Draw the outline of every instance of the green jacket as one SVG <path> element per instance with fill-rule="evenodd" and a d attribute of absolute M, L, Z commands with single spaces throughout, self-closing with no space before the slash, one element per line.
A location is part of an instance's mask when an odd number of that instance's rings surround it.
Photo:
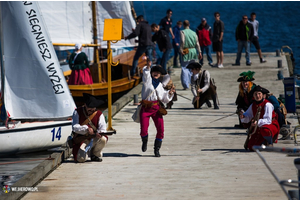
<path fill-rule="evenodd" d="M 197 42 L 197 36 L 195 32 L 190 29 L 185 29 L 183 30 L 182 30 L 184 34 L 185 38 L 184 42 L 183 49 L 187 48 L 189 49 L 189 53 L 185 55 L 183 55 L 183 61 L 188 61 L 194 59 L 198 59 L 198 56 L 196 48 Z"/>
<path fill-rule="evenodd" d="M 69 61 L 69 65 L 71 70 L 83 70 L 89 67 L 89 62 L 87 57 L 85 53 L 84 52 L 80 52 L 77 56 L 75 60 L 74 59 L 76 55 L 75 51 L 74 53 L 71 54 Z"/>

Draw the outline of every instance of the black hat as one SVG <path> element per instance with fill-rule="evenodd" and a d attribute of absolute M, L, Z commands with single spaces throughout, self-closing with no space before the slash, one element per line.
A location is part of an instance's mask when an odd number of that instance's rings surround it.
<path fill-rule="evenodd" d="M 152 66 L 151 69 L 151 73 L 154 72 L 160 72 L 162 76 L 163 75 L 167 74 L 165 70 L 159 65 L 154 65 L 156 66 Z"/>
<path fill-rule="evenodd" d="M 192 62 L 189 64 L 188 65 L 186 68 L 191 69 L 197 68 L 201 69 L 202 67 L 202 65 L 200 63 L 196 62 Z"/>
<path fill-rule="evenodd" d="M 269 92 L 270 91 L 264 88 L 259 85 L 256 86 L 251 90 L 249 95 L 252 96 L 253 96 L 254 92 L 258 91 L 263 93 L 264 94 L 268 94 Z"/>
<path fill-rule="evenodd" d="M 92 95 L 87 93 L 83 93 L 84 103 L 85 101 L 86 106 L 90 108 L 94 108 L 98 107 L 104 103 L 104 101 Z"/>
<path fill-rule="evenodd" d="M 247 81 L 251 81 L 255 80 L 253 76 L 255 73 L 256 72 L 250 71 L 246 72 L 243 72 L 239 75 L 243 77 L 238 78 L 237 82 Z"/>

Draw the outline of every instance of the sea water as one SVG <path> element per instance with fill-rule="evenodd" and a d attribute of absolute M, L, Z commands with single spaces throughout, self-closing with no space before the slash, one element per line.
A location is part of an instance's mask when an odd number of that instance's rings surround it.
<path fill-rule="evenodd" d="M 282 46 L 288 45 L 293 50 L 296 65 L 295 72 L 296 74 L 300 74 L 300 47 L 299 37 L 300 27 L 298 24 L 298 20 L 299 16 L 297 15 L 300 11 L 300 2 L 296 1 L 211 1 L 134 1 L 133 3 L 135 11 L 137 15 L 144 15 L 144 17 L 150 24 L 155 23 L 159 24 L 160 20 L 166 16 L 166 11 L 170 8 L 173 12 L 173 26 L 175 26 L 177 21 L 189 20 L 191 29 L 195 30 L 197 26 L 201 23 L 201 18 L 206 17 L 208 25 L 213 26 L 214 20 L 214 12 L 219 12 L 221 17 L 220 18 L 224 23 L 225 28 L 223 46 L 224 53 L 237 53 L 237 43 L 235 39 L 235 31 L 236 27 L 241 20 L 243 15 L 247 15 L 249 19 L 251 13 L 255 11 L 259 25 L 259 30 L 258 32 L 259 40 L 262 52 L 276 52 L 276 50 L 281 50 Z M 255 46 L 251 46 L 251 52 L 256 52 Z M 284 49 L 285 51 L 289 51 L 288 49 Z M 231 62 L 234 63 L 235 59 Z"/>

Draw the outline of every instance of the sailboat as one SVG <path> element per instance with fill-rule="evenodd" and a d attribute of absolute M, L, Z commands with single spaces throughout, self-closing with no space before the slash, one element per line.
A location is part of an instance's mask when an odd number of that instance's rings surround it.
<path fill-rule="evenodd" d="M 132 12 L 133 6 L 127 1 L 105 1 L 89 2 L 85 1 L 67 2 L 51 2 L 43 1 L 39 3 L 49 31 L 53 43 L 57 51 L 70 51 L 74 49 L 74 44 L 78 42 L 91 48 L 83 48 L 90 59 L 93 58 L 90 68 L 92 75 L 94 84 L 88 85 L 68 85 L 73 97 L 82 97 L 82 93 L 89 93 L 96 96 L 105 96 L 108 94 L 107 73 L 107 60 L 100 60 L 99 58 L 105 57 L 107 43 L 103 40 L 104 19 L 119 18 L 123 18 L 123 34 L 128 36 L 136 25 Z M 112 94 L 122 93 L 131 89 L 140 83 L 141 79 L 138 75 L 131 77 L 129 73 L 135 52 L 134 48 L 136 44 L 134 40 L 124 40 L 124 39 L 112 45 L 114 62 L 120 61 L 117 66 L 112 67 Z M 147 62 L 140 57 L 138 66 L 142 68 Z M 63 70 L 66 76 L 70 74 L 71 70 Z M 60 60 L 65 60 L 67 56 L 65 52 Z M 66 65 L 62 68 L 68 68 Z"/>
<path fill-rule="evenodd" d="M 4 116 L 1 123 L 0 130 L 0 154 L 17 153 L 32 152 L 61 146 L 67 139 L 71 132 L 72 126 L 71 116 L 76 107 L 65 79 L 61 70 L 60 65 L 39 9 L 37 2 L 3 1 L 0 4 L 0 11 L 1 65 L 1 116 Z"/>

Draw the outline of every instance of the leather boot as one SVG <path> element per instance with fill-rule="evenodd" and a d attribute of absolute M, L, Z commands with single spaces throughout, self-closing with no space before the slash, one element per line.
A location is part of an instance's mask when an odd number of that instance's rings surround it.
<path fill-rule="evenodd" d="M 162 141 L 156 139 L 154 145 L 154 151 L 155 157 L 160 157 L 159 149 L 161 148 Z"/>
<path fill-rule="evenodd" d="M 146 137 L 142 137 L 142 151 L 145 152 L 146 152 L 147 148 L 148 136 L 144 136 Z"/>

